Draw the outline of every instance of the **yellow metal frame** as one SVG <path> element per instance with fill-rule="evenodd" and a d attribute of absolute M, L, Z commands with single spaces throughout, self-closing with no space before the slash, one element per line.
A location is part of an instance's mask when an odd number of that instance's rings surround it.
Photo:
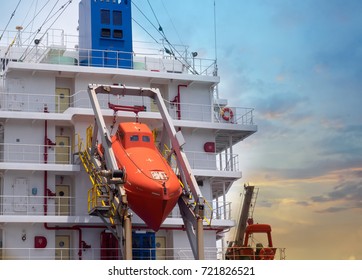
<path fill-rule="evenodd" d="M 93 130 L 91 126 L 88 126 L 86 133 L 86 148 L 84 148 L 83 142 L 80 136 L 78 134 L 78 147 L 79 157 L 81 161 L 86 172 L 88 173 L 92 186 L 88 191 L 87 205 L 88 207 L 88 213 L 90 213 L 97 208 L 100 207 L 104 208 L 109 206 L 110 199 L 109 188 L 108 186 L 97 173 L 93 172 L 96 168 L 90 159 L 91 157 L 89 153 L 89 148 L 91 147 Z M 116 211 L 114 211 L 114 206 L 112 206 L 112 210 L 109 213 L 112 224 L 114 224 L 113 216 L 115 215 Z M 101 191 L 101 187 L 105 187 L 108 193 L 104 194 Z"/>

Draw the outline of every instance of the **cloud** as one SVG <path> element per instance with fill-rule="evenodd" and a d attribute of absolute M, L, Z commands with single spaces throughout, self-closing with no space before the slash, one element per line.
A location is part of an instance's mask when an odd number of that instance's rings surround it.
<path fill-rule="evenodd" d="M 265 200 L 261 201 L 258 201 L 257 204 L 258 207 L 271 208 L 273 205 L 273 203 L 269 201 Z"/>
<path fill-rule="evenodd" d="M 348 210 L 348 208 L 340 207 L 331 207 L 321 210 L 317 210 L 314 212 L 321 213 L 332 213 L 341 212 L 347 210 Z"/>
<path fill-rule="evenodd" d="M 337 203 L 341 206 L 335 206 L 320 210 L 315 211 L 319 213 L 324 213 L 328 212 L 331 213 L 343 211 L 350 209 L 362 209 L 362 181 L 354 182 L 350 182 L 345 182 L 337 186 L 331 191 L 322 195 L 316 196 L 311 197 L 311 201 L 317 203 L 327 203 L 331 202 L 333 203 Z"/>
<path fill-rule="evenodd" d="M 301 206 L 310 206 L 311 204 L 309 202 L 305 201 L 298 201 L 294 204 Z"/>

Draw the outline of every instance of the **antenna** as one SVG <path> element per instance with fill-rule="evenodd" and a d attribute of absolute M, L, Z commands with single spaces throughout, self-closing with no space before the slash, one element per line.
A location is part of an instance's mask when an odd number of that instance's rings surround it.
<path fill-rule="evenodd" d="M 218 74 L 217 54 L 217 38 L 216 21 L 216 0 L 214 0 L 214 39 L 215 57 L 215 61 L 214 76 L 217 76 Z M 215 92 L 213 93 L 215 94 L 217 99 L 219 98 L 218 89 L 218 85 L 216 85 L 214 89 Z"/>
<path fill-rule="evenodd" d="M 216 0 L 214 0 L 214 34 L 215 54 L 216 71 L 216 76 L 217 74 L 217 38 L 216 21 Z"/>

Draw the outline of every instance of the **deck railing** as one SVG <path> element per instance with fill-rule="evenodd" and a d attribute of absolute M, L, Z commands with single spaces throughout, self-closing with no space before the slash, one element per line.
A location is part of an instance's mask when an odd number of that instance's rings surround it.
<path fill-rule="evenodd" d="M 47 196 L 38 195 L 38 192 L 43 192 L 36 187 L 32 187 L 32 190 L 21 190 L 25 192 L 29 191 L 33 195 L 0 195 L 0 215 L 7 215 L 12 216 L 16 215 L 27 216 L 41 216 L 45 214 L 49 216 L 84 216 L 88 215 L 86 204 L 86 198 L 77 198 L 70 196 L 61 196 L 54 193 Z M 80 205 L 84 205 L 84 209 L 78 206 Z M 47 202 L 44 203 L 45 198 Z"/>
<path fill-rule="evenodd" d="M 84 247 L 84 248 L 53 248 L 48 244 L 47 248 L 42 248 L 41 250 L 33 248 L 12 248 L 10 247 L 2 248 L 2 259 L 5 260 L 79 260 L 80 258 L 84 260 L 101 260 L 101 251 L 104 256 L 110 256 L 108 257 L 104 257 L 105 260 L 113 260 L 117 254 L 117 249 L 113 248 Z M 194 257 L 190 248 L 183 248 L 178 247 L 174 248 L 133 248 L 133 259 L 138 260 L 193 260 Z M 206 260 L 225 260 L 225 249 L 218 247 L 207 247 L 204 251 Z M 274 248 L 276 252 L 273 258 L 275 260 L 286 260 L 285 248 Z M 247 256 L 240 256 L 240 259 L 251 259 Z M 258 248 L 248 247 L 248 249 L 256 250 Z M 81 257 L 79 254 L 81 249 Z"/>
<path fill-rule="evenodd" d="M 207 209 L 205 214 L 210 220 L 211 226 L 213 221 L 213 220 L 218 219 L 227 220 L 231 220 L 232 218 L 232 211 L 231 206 L 232 206 L 231 202 L 219 201 L 217 204 L 214 200 L 213 202 L 208 202 L 211 204 L 209 210 Z M 172 218 L 182 218 L 179 207 L 175 207 L 171 213 L 169 217 Z"/>
<path fill-rule="evenodd" d="M 45 204 L 47 215 L 54 216 L 87 216 L 88 214 L 86 194 L 83 198 L 69 196 L 52 194 L 47 196 L 39 195 L 39 193 L 44 191 L 35 186 L 30 190 L 21 190 L 24 192 L 29 192 L 33 194 L 29 195 L 0 195 L 0 215 L 14 215 L 35 216 L 44 215 Z M 214 202 L 205 210 L 205 214 L 208 218 L 208 222 L 212 223 L 214 219 L 228 220 L 232 219 L 231 210 L 231 202 L 222 201 Z M 175 207 L 173 211 L 170 213 L 169 218 L 182 218 L 179 208 Z M 46 199 L 46 204 L 43 200 Z"/>
<path fill-rule="evenodd" d="M 199 75 L 216 75 L 216 63 L 215 59 L 206 59 L 193 56 L 186 45 L 173 45 L 174 49 L 171 53 L 163 46 L 162 42 L 156 43 L 133 41 L 133 52 L 127 52 L 107 50 L 87 49 L 79 49 L 78 36 L 70 35 L 65 34 L 63 30 L 56 30 L 54 29 L 44 34 L 40 32 L 37 36 L 42 39 L 38 44 L 34 44 L 34 34 L 29 32 L 5 31 L 0 45 L 3 49 L 3 67 L 9 61 L 53 64 L 74 65 L 87 67 L 92 66 L 111 68 L 121 68 L 150 71 L 178 73 L 185 73 Z"/>
<path fill-rule="evenodd" d="M 81 90 L 70 96 L 58 95 L 54 95 L 54 93 L 46 92 L 39 94 L 8 92 L 0 92 L 0 111 L 29 112 L 38 112 L 61 113 L 66 112 L 67 108 L 79 108 L 92 109 L 87 90 Z M 250 125 L 254 125 L 253 116 L 253 109 L 241 107 L 228 107 L 228 118 L 224 117 L 225 107 L 221 108 L 218 104 L 213 105 L 182 103 L 178 104 L 165 100 L 164 101 L 173 120 L 182 120 L 193 121 Z M 108 102 L 115 104 L 133 106 L 137 105 L 145 107 L 146 112 L 159 112 L 152 99 L 148 97 L 139 97 L 127 96 L 123 97 L 104 95 L 99 95 L 98 99 L 102 109 L 108 109 Z"/>
<path fill-rule="evenodd" d="M 19 163 L 34 163 L 41 164 L 45 163 L 50 164 L 72 164 L 72 147 L 68 145 L 46 145 L 28 144 L 6 143 L 0 143 L 0 162 Z M 45 150 L 47 155 L 45 160 Z"/>
<path fill-rule="evenodd" d="M 69 145 L 46 145 L 28 144 L 6 143 L 0 143 L 0 162 L 15 163 L 58 164 L 74 164 L 73 153 L 73 147 Z M 185 151 L 187 157 L 189 161 L 190 165 L 193 169 L 226 171 L 239 171 L 239 159 L 237 154 L 227 154 L 220 157 L 218 153 L 209 153 L 203 152 Z M 46 162 L 44 156 L 45 148 L 47 153 Z"/>
<path fill-rule="evenodd" d="M 221 158 L 219 153 L 199 152 L 185 151 L 187 157 L 189 161 L 191 168 L 196 169 L 208 170 L 227 171 L 239 171 L 239 159 L 238 154 L 222 154 Z"/>

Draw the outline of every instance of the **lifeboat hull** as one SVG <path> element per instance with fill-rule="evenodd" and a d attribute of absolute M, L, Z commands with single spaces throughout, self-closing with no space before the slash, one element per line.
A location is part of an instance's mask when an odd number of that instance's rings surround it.
<path fill-rule="evenodd" d="M 130 207 L 149 227 L 155 231 L 159 230 L 162 223 L 167 217 L 175 206 L 182 191 L 179 181 L 172 169 L 153 144 L 148 143 L 136 145 L 132 144 L 128 149 L 126 143 L 116 136 L 112 136 L 112 149 L 115 155 L 119 169 L 123 168 L 127 171 L 124 185 L 127 195 L 128 203 Z"/>

